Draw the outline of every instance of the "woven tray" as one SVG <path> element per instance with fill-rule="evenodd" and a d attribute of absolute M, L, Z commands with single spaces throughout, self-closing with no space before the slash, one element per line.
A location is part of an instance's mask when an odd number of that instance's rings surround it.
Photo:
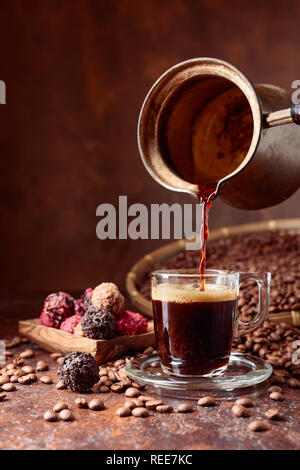
<path fill-rule="evenodd" d="M 128 273 L 126 279 L 126 287 L 132 302 L 140 312 L 152 318 L 152 307 L 151 302 L 140 293 L 139 288 L 147 273 L 160 268 L 165 262 L 185 249 L 185 239 L 168 244 L 146 255 L 135 264 Z M 251 234 L 259 232 L 272 231 L 278 231 L 282 233 L 292 233 L 290 234 L 300 233 L 300 217 L 293 219 L 287 219 L 266 221 L 225 227 L 211 231 L 209 237 L 208 244 L 213 241 L 222 240 L 234 235 L 245 234 Z M 284 321 L 295 326 L 300 326 L 300 311 L 294 311 L 286 312 L 286 311 L 268 315 L 270 320 L 278 322 Z"/>

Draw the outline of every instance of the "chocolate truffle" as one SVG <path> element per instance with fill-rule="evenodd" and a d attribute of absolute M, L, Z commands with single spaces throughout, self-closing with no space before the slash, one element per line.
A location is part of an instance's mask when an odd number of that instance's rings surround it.
<path fill-rule="evenodd" d="M 75 333 L 74 332 L 75 328 L 82 319 L 82 316 L 77 314 L 76 314 L 72 316 L 63 321 L 60 327 L 61 330 L 71 334 Z"/>
<path fill-rule="evenodd" d="M 138 313 L 133 312 L 126 310 L 122 310 L 117 316 L 117 330 L 120 335 L 134 335 L 144 333 L 147 331 L 148 325 L 148 320 L 144 317 Z"/>
<path fill-rule="evenodd" d="M 89 302 L 93 292 L 93 289 L 91 288 L 87 288 L 81 296 L 81 297 L 75 300 L 75 313 L 82 316 L 84 315 Z"/>
<path fill-rule="evenodd" d="M 122 310 L 124 306 L 124 298 L 115 284 L 110 282 L 103 282 L 94 289 L 91 298 L 91 302 L 94 307 L 98 309 L 104 308 L 110 311 L 111 313 L 116 314 Z"/>
<path fill-rule="evenodd" d="M 114 315 L 108 310 L 104 308 L 97 309 L 91 304 L 90 304 L 81 322 L 81 329 L 84 335 L 89 338 L 96 339 L 109 339 L 116 336 L 117 330 L 116 323 L 116 319 Z"/>
<path fill-rule="evenodd" d="M 43 310 L 40 316 L 40 323 L 45 326 L 56 328 L 59 328 L 62 322 L 67 318 L 75 314 L 75 305 L 73 297 L 66 293 L 61 291 L 59 292 L 53 293 L 47 296 L 44 302 Z"/>
<path fill-rule="evenodd" d="M 79 352 L 72 352 L 64 357 L 60 364 L 60 378 L 67 387 L 73 391 L 81 393 L 90 390 L 94 384 L 99 381 L 99 370 L 97 362 L 91 354 Z"/>

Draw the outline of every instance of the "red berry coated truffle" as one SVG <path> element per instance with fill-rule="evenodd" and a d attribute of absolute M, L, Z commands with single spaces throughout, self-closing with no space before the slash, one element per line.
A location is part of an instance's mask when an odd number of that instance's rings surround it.
<path fill-rule="evenodd" d="M 91 288 L 87 288 L 81 296 L 80 298 L 75 300 L 75 314 L 81 315 L 82 316 L 84 315 L 93 292 L 93 289 Z"/>
<path fill-rule="evenodd" d="M 148 320 L 144 317 L 138 313 L 133 312 L 126 310 L 120 312 L 117 316 L 117 330 L 120 335 L 134 335 L 144 333 L 147 331 L 148 325 Z"/>
<path fill-rule="evenodd" d="M 110 311 L 103 308 L 97 309 L 90 304 L 81 322 L 81 329 L 84 335 L 89 338 L 96 339 L 108 339 L 113 338 L 116 334 L 117 330 L 116 323 L 116 318 Z"/>
<path fill-rule="evenodd" d="M 79 324 L 82 319 L 82 316 L 77 314 L 76 314 L 72 316 L 63 321 L 60 327 L 61 330 L 71 334 L 75 333 L 74 332 L 75 327 Z"/>
<path fill-rule="evenodd" d="M 51 294 L 47 296 L 44 302 L 43 310 L 40 316 L 40 323 L 45 326 L 56 328 L 59 328 L 62 322 L 67 318 L 75 314 L 75 305 L 73 297 L 68 294 L 64 292 L 57 292 Z"/>
<path fill-rule="evenodd" d="M 67 387 L 73 391 L 81 393 L 85 392 L 91 389 L 93 385 L 99 381 L 99 367 L 94 357 L 90 353 L 72 352 L 64 357 L 60 364 L 60 378 Z"/>

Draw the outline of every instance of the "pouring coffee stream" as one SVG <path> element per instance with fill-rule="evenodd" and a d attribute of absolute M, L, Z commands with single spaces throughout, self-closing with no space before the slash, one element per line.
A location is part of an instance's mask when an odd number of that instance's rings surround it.
<path fill-rule="evenodd" d="M 211 58 L 197 58 L 180 63 L 170 69 L 159 78 L 148 93 L 141 110 L 138 126 L 138 141 L 141 157 L 147 170 L 157 182 L 171 190 L 185 192 L 197 197 L 203 208 L 203 242 L 199 270 L 203 274 L 205 266 L 205 251 L 208 232 L 207 218 L 211 202 L 218 196 L 226 203 L 234 207 L 250 210 L 260 209 L 274 205 L 283 201 L 293 194 L 300 186 L 300 132 L 295 124 L 300 124 L 300 105 L 291 105 L 290 94 L 281 88 L 270 85 L 254 85 L 236 68 L 226 62 Z"/>

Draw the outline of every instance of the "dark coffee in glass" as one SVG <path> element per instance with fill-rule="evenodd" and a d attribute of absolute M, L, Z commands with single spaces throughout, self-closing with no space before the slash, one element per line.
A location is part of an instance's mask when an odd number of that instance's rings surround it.
<path fill-rule="evenodd" d="M 222 271 L 208 271 L 203 275 L 206 277 L 205 290 L 201 290 L 201 281 L 199 273 L 180 271 L 157 271 L 152 274 L 152 299 L 154 324 L 157 344 L 162 368 L 165 373 L 180 376 L 209 376 L 220 375 L 225 371 L 228 364 L 237 322 L 237 295 L 241 274 Z M 250 330 L 255 329 L 263 322 L 267 315 L 268 284 L 265 290 L 261 288 L 263 304 L 255 323 L 249 322 Z M 255 280 L 259 283 L 263 282 L 257 274 Z M 250 279 L 254 278 L 253 272 Z M 246 279 L 245 274 L 242 281 Z"/>

